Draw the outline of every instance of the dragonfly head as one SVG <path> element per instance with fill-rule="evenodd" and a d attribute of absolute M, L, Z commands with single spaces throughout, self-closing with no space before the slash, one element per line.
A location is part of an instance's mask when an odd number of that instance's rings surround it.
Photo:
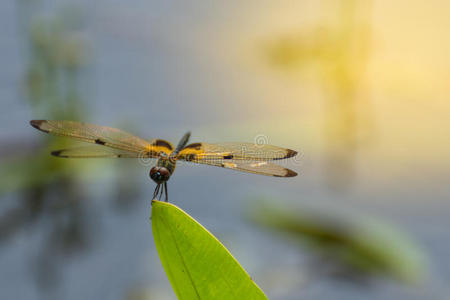
<path fill-rule="evenodd" d="M 154 166 L 150 171 L 150 177 L 155 183 L 160 184 L 169 180 L 171 174 L 170 173 L 168 169 L 164 167 Z"/>

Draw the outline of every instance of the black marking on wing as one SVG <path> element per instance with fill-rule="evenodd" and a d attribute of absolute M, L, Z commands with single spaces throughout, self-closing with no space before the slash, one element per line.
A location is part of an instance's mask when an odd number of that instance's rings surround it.
<path fill-rule="evenodd" d="M 64 157 L 60 155 L 63 150 L 56 150 L 58 151 L 53 151 L 52 150 L 51 155 L 59 157 Z"/>
<path fill-rule="evenodd" d="M 297 151 L 292 150 L 290 149 L 286 149 L 287 151 L 286 155 L 284 157 L 276 158 L 272 159 L 275 160 L 279 160 L 289 158 L 294 156 L 297 155 Z"/>
<path fill-rule="evenodd" d="M 190 144 L 184 147 L 184 149 L 191 149 L 200 150 L 202 146 L 202 144 L 200 143 L 193 143 L 191 144 Z"/>
<path fill-rule="evenodd" d="M 30 125 L 39 130 L 44 132 L 49 133 L 49 131 L 41 128 L 42 123 L 46 122 L 44 121 L 46 120 L 31 120 L 30 123 Z"/>
<path fill-rule="evenodd" d="M 188 154 L 187 156 L 186 154 L 185 160 L 188 161 L 193 161 L 197 159 L 197 158 L 196 154 Z"/>
<path fill-rule="evenodd" d="M 234 156 L 232 155 L 227 155 L 222 157 L 224 158 L 222 159 L 233 159 Z"/>
<path fill-rule="evenodd" d="M 101 145 L 105 145 L 106 143 L 106 142 L 100 139 L 95 139 L 95 143 Z"/>
<path fill-rule="evenodd" d="M 163 140 L 157 139 L 153 144 L 153 145 L 158 146 L 164 147 L 169 149 L 172 150 L 173 150 L 173 149 L 172 145 L 168 143 L 169 142 Z"/>
<path fill-rule="evenodd" d="M 276 175 L 272 175 L 275 177 L 294 177 L 298 175 L 297 173 L 289 169 L 286 169 L 286 174 L 284 176 Z"/>

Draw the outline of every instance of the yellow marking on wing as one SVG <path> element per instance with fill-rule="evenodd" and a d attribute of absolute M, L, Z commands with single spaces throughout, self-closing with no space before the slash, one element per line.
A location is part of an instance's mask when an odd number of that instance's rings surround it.
<path fill-rule="evenodd" d="M 237 166 L 235 163 L 225 162 L 221 164 L 223 165 L 222 166 L 226 168 L 236 168 Z"/>

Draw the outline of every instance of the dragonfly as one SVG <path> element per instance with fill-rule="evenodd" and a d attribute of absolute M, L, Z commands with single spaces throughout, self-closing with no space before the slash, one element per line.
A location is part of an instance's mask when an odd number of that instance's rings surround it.
<path fill-rule="evenodd" d="M 41 131 L 52 135 L 72 138 L 84 142 L 94 144 L 59 150 L 50 153 L 54 156 L 64 158 L 127 158 L 156 159 L 156 165 L 151 168 L 149 174 L 150 178 L 157 184 L 153 195 L 154 199 L 161 200 L 164 194 L 166 203 L 168 200 L 167 182 L 175 171 L 177 160 L 220 167 L 244 172 L 277 177 L 294 177 L 298 173 L 271 162 L 296 156 L 297 152 L 293 150 L 265 144 L 225 142 L 212 144 L 199 142 L 188 144 L 190 132 L 185 133 L 175 148 L 169 141 L 161 139 L 153 139 L 147 140 L 116 128 L 109 127 L 74 121 L 40 120 L 31 120 L 30 125 Z"/>

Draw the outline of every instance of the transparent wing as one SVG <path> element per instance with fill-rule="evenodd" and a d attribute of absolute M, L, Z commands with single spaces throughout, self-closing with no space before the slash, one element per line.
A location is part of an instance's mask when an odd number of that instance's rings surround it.
<path fill-rule="evenodd" d="M 169 142 L 158 139 L 147 141 L 131 134 L 115 128 L 108 127 L 85 123 L 72 121 L 31 120 L 30 124 L 37 129 L 50 134 L 74 138 L 82 141 L 135 153 L 144 153 L 141 155 L 148 157 L 158 157 L 160 152 L 165 152 L 168 156 L 173 151 L 173 147 Z"/>
<path fill-rule="evenodd" d="M 152 156 L 148 156 L 145 152 L 133 152 L 117 149 L 93 145 L 84 146 L 65 149 L 54 151 L 50 153 L 54 156 L 65 158 L 152 158 Z"/>
<path fill-rule="evenodd" d="M 225 160 L 232 160 L 263 161 L 284 159 L 295 156 L 298 152 L 288 149 L 270 145 L 260 145 L 252 143 L 222 143 L 218 144 L 196 143 L 192 144 L 188 145 L 182 149 L 177 157 L 184 160 L 200 162 L 206 161 Z"/>
<path fill-rule="evenodd" d="M 291 170 L 276 164 L 270 163 L 266 161 L 258 161 L 250 162 L 246 161 L 226 160 L 216 160 L 212 161 L 192 161 L 197 163 L 221 167 L 234 170 L 262 175 L 280 177 L 292 177 L 297 176 L 297 173 Z"/>

